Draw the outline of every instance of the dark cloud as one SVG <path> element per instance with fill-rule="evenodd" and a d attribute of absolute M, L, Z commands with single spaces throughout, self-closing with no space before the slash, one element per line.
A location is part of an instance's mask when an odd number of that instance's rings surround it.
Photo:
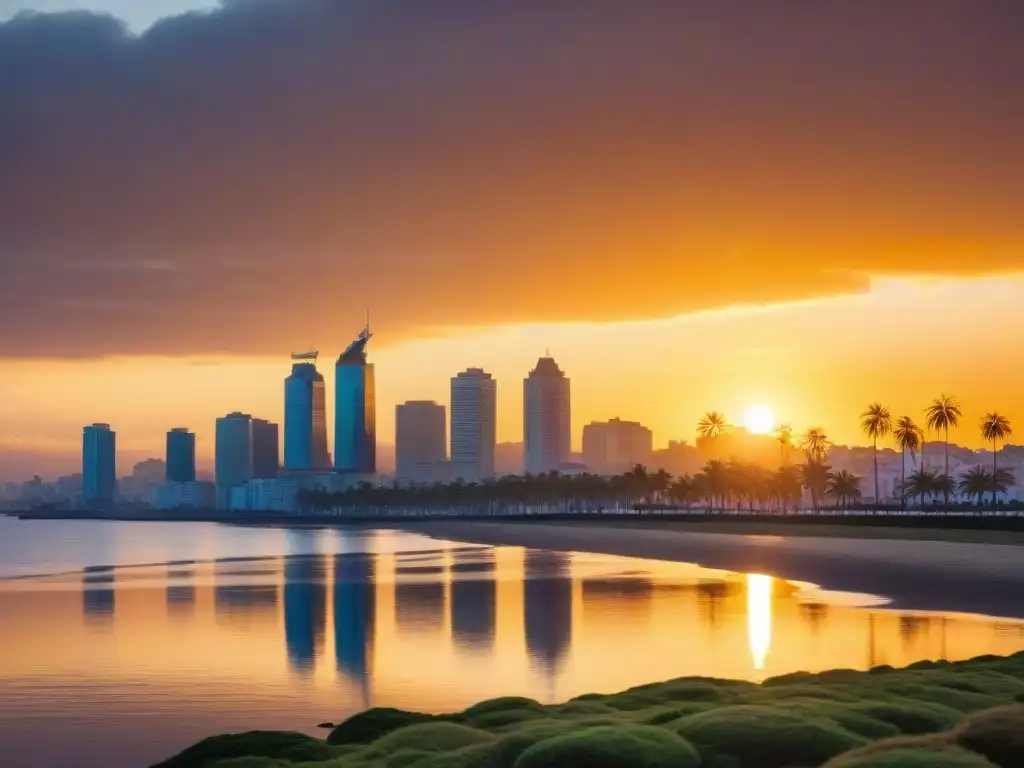
<path fill-rule="evenodd" d="M 487 0 L 234 0 L 218 12 L 168 18 L 136 37 L 110 17 L 86 14 L 24 15 L 0 26 L 0 355 L 278 351 L 298 342 L 341 346 L 370 302 L 380 330 L 393 338 L 425 327 L 502 321 L 649 317 L 738 302 L 756 302 L 861 290 L 870 271 L 973 272 L 1024 268 L 1024 4 L 1016 0 L 917 0 L 768 3 L 753 0 L 500 2 Z"/>

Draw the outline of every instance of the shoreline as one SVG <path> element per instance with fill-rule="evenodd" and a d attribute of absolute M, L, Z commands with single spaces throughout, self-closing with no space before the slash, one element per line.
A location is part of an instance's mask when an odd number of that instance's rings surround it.
<path fill-rule="evenodd" d="M 454 522 L 405 525 L 401 528 L 445 540 L 487 545 L 588 552 L 616 556 L 693 563 L 713 569 L 763 574 L 787 580 L 809 582 L 829 590 L 874 594 L 890 599 L 887 608 L 980 614 L 1024 619 L 1024 606 L 1019 597 L 1024 589 L 1024 555 L 1017 546 L 949 541 L 772 535 L 752 535 L 674 530 L 659 526 L 632 527 L 579 524 Z"/>

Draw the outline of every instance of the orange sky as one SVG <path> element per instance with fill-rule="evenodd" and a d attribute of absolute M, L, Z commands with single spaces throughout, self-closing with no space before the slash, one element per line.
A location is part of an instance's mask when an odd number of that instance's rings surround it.
<path fill-rule="evenodd" d="M 498 378 L 499 440 L 522 440 L 522 377 L 547 349 L 572 379 L 573 439 L 578 449 L 583 424 L 616 416 L 642 421 L 654 430 L 656 447 L 672 439 L 693 440 L 696 421 L 704 410 L 719 409 L 738 422 L 746 405 L 765 404 L 797 430 L 820 424 L 837 443 L 863 442 L 857 419 L 867 402 L 878 398 L 897 415 L 907 413 L 919 419 L 928 400 L 942 392 L 957 396 L 964 406 L 964 425 L 951 436 L 961 444 L 982 447 L 975 425 L 984 411 L 998 408 L 1024 431 L 1024 364 L 1014 353 L 1024 340 L 1024 274 L 974 279 L 888 278 L 874 281 L 868 293 L 794 303 L 720 310 L 657 321 L 585 324 L 509 325 L 465 329 L 393 343 L 383 334 L 370 343 L 378 384 L 379 442 L 393 443 L 394 405 L 408 399 L 432 399 L 448 404 L 448 378 L 467 366 L 482 366 Z M 276 357 L 126 357 L 83 360 L 7 360 L 0 363 L 0 448 L 66 454 L 73 465 L 78 456 L 82 424 L 104 420 L 115 426 L 122 454 L 162 456 L 164 431 L 183 424 L 197 432 L 200 459 L 212 457 L 214 418 L 236 408 L 279 421 L 282 417 L 282 381 L 289 371 L 288 349 Z M 323 350 L 321 367 L 331 388 L 336 349 Z M 345 315 L 346 327 L 359 323 Z"/>

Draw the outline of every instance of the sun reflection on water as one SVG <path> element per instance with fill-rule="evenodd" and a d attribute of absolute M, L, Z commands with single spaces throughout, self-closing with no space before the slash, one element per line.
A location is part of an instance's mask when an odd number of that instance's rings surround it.
<path fill-rule="evenodd" d="M 772 623 L 772 602 L 773 580 L 771 576 L 756 574 L 747 574 L 747 607 L 749 644 L 755 670 L 759 672 L 763 671 L 767 655 L 771 645 Z"/>

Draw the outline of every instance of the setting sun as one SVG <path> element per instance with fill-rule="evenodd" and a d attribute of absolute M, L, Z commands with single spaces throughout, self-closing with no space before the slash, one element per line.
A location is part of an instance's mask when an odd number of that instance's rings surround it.
<path fill-rule="evenodd" d="M 770 433 L 775 427 L 776 421 L 773 412 L 768 408 L 764 406 L 750 406 L 745 410 L 743 424 L 751 433 L 758 434 L 763 434 Z"/>

